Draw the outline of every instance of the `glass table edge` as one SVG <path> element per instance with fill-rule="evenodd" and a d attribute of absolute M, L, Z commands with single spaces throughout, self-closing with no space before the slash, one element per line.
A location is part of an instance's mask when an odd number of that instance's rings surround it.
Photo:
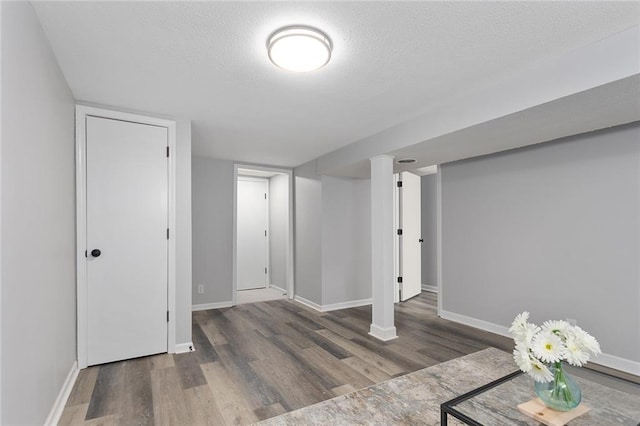
<path fill-rule="evenodd" d="M 446 426 L 447 422 L 446 416 L 449 414 L 458 419 L 471 426 L 483 426 L 483 425 L 464 414 L 456 410 L 454 407 L 463 402 L 502 384 L 524 374 L 520 369 L 491 382 L 476 388 L 470 391 L 445 402 L 440 405 L 441 419 L 441 424 Z"/>

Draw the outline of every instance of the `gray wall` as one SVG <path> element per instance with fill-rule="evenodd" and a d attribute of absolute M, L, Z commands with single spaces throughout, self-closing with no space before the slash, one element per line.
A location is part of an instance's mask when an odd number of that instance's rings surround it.
<path fill-rule="evenodd" d="M 233 205 L 234 169 L 233 162 L 200 157 L 192 157 L 192 192 L 193 262 L 193 305 L 210 303 L 227 302 L 232 301 L 232 281 L 233 213 Z M 205 293 L 201 295 L 197 294 L 197 285 L 204 285 Z"/>
<path fill-rule="evenodd" d="M 432 174 L 421 177 L 421 234 L 424 241 L 421 246 L 421 259 L 422 285 L 437 286 L 437 222 L 436 218 L 437 206 L 437 174 Z"/>
<path fill-rule="evenodd" d="M 371 235 L 370 180 L 365 180 L 322 176 L 322 304 L 325 305 L 371 298 L 372 287 L 371 280 Z"/>
<path fill-rule="evenodd" d="M 183 344 L 191 342 L 192 317 L 191 313 L 192 299 L 192 224 L 191 181 L 191 120 L 179 119 L 176 122 L 176 159 L 177 163 L 176 172 L 176 275 L 176 344 Z"/>
<path fill-rule="evenodd" d="M 320 177 L 315 174 L 316 162 L 312 161 L 294 169 L 295 214 L 295 294 L 306 299 L 318 304 L 322 304 L 322 261 L 321 236 L 322 186 Z"/>
<path fill-rule="evenodd" d="M 2 47 L 2 81 L 1 204 L 2 208 L 1 263 L 2 302 L 1 319 L 2 424 L 42 424 L 49 413 L 68 373 L 76 360 L 75 245 L 74 100 L 55 59 L 30 3 L 26 2 L 2 2 Z"/>
<path fill-rule="evenodd" d="M 270 246 L 269 250 L 270 258 L 270 284 L 274 285 L 282 289 L 287 289 L 286 276 L 286 246 L 288 226 L 289 202 L 288 192 L 289 188 L 288 179 L 287 175 L 275 175 L 269 179 L 269 225 L 270 233 L 269 240 Z"/>
<path fill-rule="evenodd" d="M 633 361 L 640 362 L 640 290 L 638 264 L 640 253 L 640 123 L 568 138 L 557 142 L 470 160 L 447 164 L 442 167 L 443 303 L 444 310 L 508 327 L 516 313 L 528 309 L 537 323 L 547 319 L 576 318 L 579 325 L 599 339 L 603 352 Z"/>

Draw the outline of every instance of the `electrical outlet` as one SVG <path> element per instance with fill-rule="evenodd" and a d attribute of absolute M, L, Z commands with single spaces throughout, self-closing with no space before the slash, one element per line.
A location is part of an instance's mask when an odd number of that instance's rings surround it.
<path fill-rule="evenodd" d="M 198 294 L 203 294 L 204 292 L 204 285 L 198 285 L 197 290 Z"/>
<path fill-rule="evenodd" d="M 572 318 L 567 318 L 566 321 L 573 326 L 577 325 L 577 320 Z"/>

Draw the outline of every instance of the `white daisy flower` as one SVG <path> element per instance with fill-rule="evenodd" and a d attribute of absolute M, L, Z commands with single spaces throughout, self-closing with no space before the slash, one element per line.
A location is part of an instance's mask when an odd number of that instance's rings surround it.
<path fill-rule="evenodd" d="M 589 358 L 589 354 L 583 347 L 573 334 L 569 334 L 565 342 L 565 346 L 562 357 L 570 364 L 576 366 L 583 366 L 587 362 Z"/>
<path fill-rule="evenodd" d="M 547 366 L 538 360 L 533 358 L 532 363 L 532 368 L 528 373 L 535 381 L 540 382 L 549 382 L 553 380 L 553 375 Z"/>
<path fill-rule="evenodd" d="M 517 346 L 519 344 L 522 346 L 531 347 L 534 336 L 540 331 L 540 327 L 536 326 L 535 324 L 527 323 L 523 327 L 519 333 L 513 336 Z"/>
<path fill-rule="evenodd" d="M 573 326 L 572 333 L 578 345 L 580 345 L 583 349 L 592 353 L 595 355 L 600 354 L 601 352 L 600 346 L 596 339 L 578 326 Z"/>
<path fill-rule="evenodd" d="M 521 332 L 527 323 L 529 316 L 529 312 L 525 311 L 516 316 L 509 330 L 509 332 L 513 333 L 517 333 Z"/>
<path fill-rule="evenodd" d="M 564 336 L 566 335 L 571 326 L 567 321 L 559 320 L 550 320 L 544 322 L 542 326 L 542 331 L 550 331 L 557 335 Z"/>
<path fill-rule="evenodd" d="M 533 366 L 529 353 L 527 348 L 523 348 L 516 345 L 516 347 L 513 352 L 514 361 L 523 372 L 528 373 L 530 372 Z"/>
<path fill-rule="evenodd" d="M 564 346 L 560 337 L 555 334 L 551 331 L 542 331 L 535 335 L 532 342 L 532 350 L 535 356 L 543 362 L 551 363 L 560 361 L 564 350 Z"/>

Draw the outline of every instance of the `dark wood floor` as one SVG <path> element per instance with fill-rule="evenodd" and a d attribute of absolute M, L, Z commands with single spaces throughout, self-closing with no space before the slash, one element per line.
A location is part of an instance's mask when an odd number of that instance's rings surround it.
<path fill-rule="evenodd" d="M 436 315 L 436 296 L 424 291 L 420 296 L 396 306 L 396 327 L 400 337 L 385 344 L 367 335 L 371 314 L 371 307 L 359 307 L 321 314 L 294 302 L 282 300 L 243 305 L 225 309 L 194 312 L 193 317 L 193 341 L 197 352 L 175 355 L 164 354 L 87 368 L 81 371 L 59 424 L 108 425 L 204 425 L 247 424 L 284 413 L 491 346 L 507 350 L 513 347 L 510 339 L 440 319 Z"/>

